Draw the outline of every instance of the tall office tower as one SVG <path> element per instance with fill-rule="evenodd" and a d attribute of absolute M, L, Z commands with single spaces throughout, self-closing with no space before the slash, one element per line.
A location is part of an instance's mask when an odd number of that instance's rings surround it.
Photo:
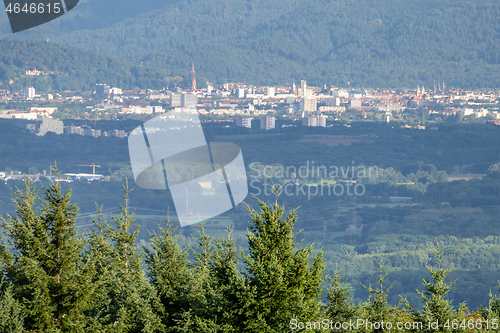
<path fill-rule="evenodd" d="M 236 119 L 236 125 L 240 127 L 244 127 L 251 128 L 251 126 L 252 118 L 244 118 L 240 117 Z"/>
<path fill-rule="evenodd" d="M 306 80 L 301 80 L 301 94 L 302 96 L 306 96 L 307 94 L 307 85 Z"/>
<path fill-rule="evenodd" d="M 187 93 L 183 92 L 181 95 L 181 106 L 184 107 L 196 107 L 198 101 L 197 96 L 196 94 L 192 93 Z"/>
<path fill-rule="evenodd" d="M 327 116 L 321 115 L 312 115 L 314 116 L 304 117 L 302 120 L 302 125 L 305 127 L 326 127 L 327 123 L 326 125 Z"/>
<path fill-rule="evenodd" d="M 308 113 L 316 112 L 317 110 L 317 100 L 315 96 L 304 96 L 301 102 L 301 111 Z"/>
<path fill-rule="evenodd" d="M 35 96 L 35 88 L 31 87 L 27 87 L 29 88 L 26 88 L 25 93 L 25 98 L 28 99 L 33 99 Z"/>
<path fill-rule="evenodd" d="M 274 129 L 275 127 L 275 119 L 277 118 L 270 116 L 261 116 L 260 123 L 260 128 L 266 130 Z"/>
<path fill-rule="evenodd" d="M 39 132 L 36 135 L 43 136 L 48 132 L 53 132 L 57 134 L 63 134 L 64 132 L 64 126 L 63 122 L 57 119 L 44 117 L 42 122 L 40 126 Z"/>
<path fill-rule="evenodd" d="M 181 94 L 176 93 L 172 93 L 171 95 L 170 93 L 171 101 L 171 107 L 180 107 L 182 103 L 182 101 Z"/>
<path fill-rule="evenodd" d="M 236 94 L 239 99 L 244 98 L 245 94 L 245 92 L 244 88 L 238 86 L 238 88 L 236 90 Z"/>
<path fill-rule="evenodd" d="M 191 86 L 191 90 L 194 91 L 196 91 L 196 75 L 194 65 L 194 63 L 192 63 L 192 69 L 190 73 Z"/>
<path fill-rule="evenodd" d="M 110 86 L 106 84 L 96 84 L 96 95 L 103 96 L 108 96 L 108 95 L 110 91 Z"/>
<path fill-rule="evenodd" d="M 275 88 L 273 87 L 267 87 L 266 90 L 267 97 L 275 97 Z"/>

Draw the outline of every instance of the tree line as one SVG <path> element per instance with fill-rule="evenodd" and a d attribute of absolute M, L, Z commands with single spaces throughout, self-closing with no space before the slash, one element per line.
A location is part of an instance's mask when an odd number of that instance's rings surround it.
<path fill-rule="evenodd" d="M 78 233 L 75 227 L 79 207 L 71 203 L 71 190 L 64 191 L 58 183 L 52 183 L 43 189 L 43 198 L 38 198 L 35 186 L 27 181 L 23 189 L 15 191 L 16 216 L 5 216 L 2 225 L 4 236 L 0 250 L 0 331 L 5 332 L 261 332 L 324 331 L 327 324 L 330 331 L 339 331 L 338 326 L 350 324 L 341 331 L 364 332 L 404 331 L 411 332 L 481 332 L 498 324 L 500 305 L 499 297 L 491 296 L 489 304 L 472 312 L 463 304 L 455 309 L 446 295 L 454 284 L 446 279 L 450 270 L 443 268 L 441 251 L 438 245 L 435 250 L 435 264 L 429 267 L 430 279 L 424 281 L 421 293 L 423 310 L 417 310 L 403 298 L 397 306 L 388 305 L 387 298 L 390 288 L 385 285 L 386 273 L 382 267 L 374 285 L 365 286 L 369 296 L 367 301 L 354 303 L 348 285 L 338 270 L 331 279 L 324 275 L 323 253 L 312 246 L 300 246 L 294 227 L 297 221 L 296 209 L 288 212 L 276 201 L 270 205 L 259 201 L 260 210 L 249 209 L 251 221 L 247 232 L 248 250 L 242 253 L 236 248 L 231 228 L 224 238 L 214 239 L 201 229 L 194 246 L 186 248 L 179 244 L 178 236 L 170 222 L 160 233 L 152 233 L 150 246 L 137 247 L 138 227 L 133 228 L 134 214 L 130 212 L 128 200 L 130 190 L 124 186 L 125 198 L 119 215 L 110 223 L 100 215 L 94 222 L 94 228 L 87 234 Z M 371 324 L 360 325 L 359 319 Z M 398 327 L 402 323 L 412 324 Z"/>

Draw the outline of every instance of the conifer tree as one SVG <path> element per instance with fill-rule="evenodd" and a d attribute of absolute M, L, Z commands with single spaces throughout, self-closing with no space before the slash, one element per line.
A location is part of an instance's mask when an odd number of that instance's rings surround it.
<path fill-rule="evenodd" d="M 135 245 L 139 230 L 138 226 L 132 230 L 133 224 L 133 214 L 129 214 L 128 203 L 130 190 L 127 185 L 124 189 L 125 195 L 125 205 L 121 207 L 121 212 L 119 216 L 113 218 L 117 228 L 112 227 L 100 216 L 95 223 L 97 231 L 92 232 L 89 242 L 89 250 L 87 256 L 88 266 L 96 269 L 93 279 L 93 284 L 100 286 L 91 310 L 88 314 L 94 316 L 89 325 L 89 330 L 97 332 L 141 332 L 145 333 L 161 331 L 163 327 L 160 318 L 162 308 L 155 290 L 150 284 L 141 268 L 141 256 L 136 251 Z"/>
<path fill-rule="evenodd" d="M 380 327 L 368 325 L 368 330 L 366 326 L 359 332 L 387 332 L 387 325 L 382 325 L 382 323 L 390 322 L 392 327 L 397 325 L 392 325 L 393 322 L 397 313 L 397 307 L 389 306 L 387 299 L 391 287 L 385 289 L 384 285 L 388 272 L 383 270 L 382 265 L 378 267 L 380 273 L 378 277 L 373 277 L 377 280 L 378 288 L 373 288 L 370 286 L 364 286 L 368 292 L 369 296 L 368 302 L 363 307 L 362 318 L 371 323 L 379 323 Z"/>
<path fill-rule="evenodd" d="M 323 281 L 323 275 L 324 264 L 322 260 L 322 253 L 317 254 L 310 264 L 310 256 L 313 250 L 313 246 L 297 249 L 299 243 L 294 240 L 297 234 L 292 231 L 297 219 L 296 210 L 292 210 L 288 216 L 284 217 L 284 207 L 280 206 L 277 201 L 271 207 L 259 200 L 260 212 L 250 211 L 252 222 L 248 235 L 249 254 L 245 259 L 247 274 L 250 281 L 250 285 L 256 289 L 256 295 L 251 306 L 249 314 L 251 320 L 248 327 L 258 332 L 285 332 L 290 330 L 290 319 L 296 319 L 300 321 L 312 321 L 322 319 L 322 305 L 318 298 L 321 294 L 320 287 Z"/>
<path fill-rule="evenodd" d="M 106 220 L 102 217 L 102 208 L 98 208 L 98 218 L 94 222 L 94 229 L 89 233 L 88 247 L 86 254 L 86 268 L 88 273 L 91 277 L 91 282 L 95 289 L 89 308 L 86 312 L 87 319 L 87 330 L 90 332 L 108 332 L 117 331 L 117 324 L 109 310 L 109 306 L 111 302 L 109 291 L 115 287 L 115 273 L 113 269 L 113 259 L 114 255 L 109 232 L 110 227 Z"/>
<path fill-rule="evenodd" d="M 450 300 L 447 299 L 446 296 L 455 282 L 454 280 L 448 283 L 445 280 L 451 270 L 442 268 L 442 252 L 438 245 L 434 250 L 434 256 L 436 260 L 437 268 L 432 267 L 428 267 L 428 270 L 431 275 L 432 281 L 424 280 L 425 291 L 418 293 L 422 296 L 423 308 L 421 314 L 410 308 L 413 312 L 414 320 L 426 323 L 438 321 L 438 329 L 428 329 L 424 324 L 424 332 L 465 332 L 465 329 L 459 327 L 453 327 L 454 322 L 460 324 L 465 318 L 466 307 L 462 303 L 459 308 L 454 310 Z"/>
<path fill-rule="evenodd" d="M 193 268 L 195 283 L 190 293 L 197 296 L 193 305 L 196 310 L 194 320 L 197 332 L 215 331 L 228 333 L 235 332 L 255 332 L 247 327 L 249 321 L 248 312 L 255 296 L 254 289 L 249 286 L 249 280 L 236 268 L 242 255 L 236 250 L 232 236 L 232 228 L 227 229 L 227 237 L 223 239 L 218 239 L 213 242 L 210 236 L 208 236 L 202 227 L 198 240 L 201 251 L 195 253 L 196 264 Z"/>
<path fill-rule="evenodd" d="M 345 278 L 341 276 L 339 271 L 336 268 L 333 279 L 330 279 L 331 286 L 327 288 L 326 295 L 327 304 L 326 313 L 327 317 L 334 322 L 349 322 L 349 320 L 356 320 L 360 310 L 358 306 L 353 304 L 352 297 L 350 293 L 348 284 L 345 282 Z M 349 328 L 346 332 L 350 332 Z"/>
<path fill-rule="evenodd" d="M 44 188 L 44 198 L 41 202 L 41 210 L 36 204 L 38 200 L 35 187 L 30 183 L 26 181 L 24 191 L 18 190 L 15 194 L 15 199 L 17 218 L 9 216 L 3 224 L 16 252 L 12 262 L 6 266 L 7 279 L 13 284 L 13 295 L 22 305 L 26 316 L 25 321 L 26 330 L 39 331 L 83 332 L 85 324 L 84 312 L 87 306 L 87 301 L 91 294 L 91 288 L 86 282 L 85 276 L 81 275 L 82 261 L 80 255 L 84 242 L 77 238 L 75 224 L 78 208 L 70 203 L 71 191 L 63 192 L 59 184 L 52 183 L 48 188 Z"/>
<path fill-rule="evenodd" d="M 14 298 L 12 289 L 14 288 L 7 280 L 5 275 L 6 273 L 5 268 L 12 264 L 12 256 L 3 242 L 1 235 L 0 236 L 0 332 L 15 333 L 24 332 L 24 317 L 20 303 Z"/>
<path fill-rule="evenodd" d="M 158 293 L 165 312 L 162 317 L 162 321 L 168 332 L 173 327 L 181 320 L 183 314 L 189 307 L 189 290 L 192 283 L 192 275 L 187 266 L 187 252 L 179 247 L 178 240 L 179 236 L 174 235 L 175 230 L 172 230 L 172 225 L 168 221 L 167 230 L 160 229 L 160 234 L 153 233 L 151 237 L 151 247 L 145 249 L 145 260 L 148 266 L 150 279 L 152 284 Z"/>
<path fill-rule="evenodd" d="M 237 268 L 240 255 L 235 248 L 230 228 L 226 239 L 213 241 L 211 237 L 206 234 L 203 226 L 197 239 L 197 247 L 194 251 L 194 263 L 189 263 L 186 259 L 187 253 L 178 246 L 177 239 L 169 224 L 167 231 L 162 231 L 162 235 L 153 235 L 152 249 L 147 250 L 146 260 L 150 268 L 150 274 L 153 283 L 159 292 L 166 312 L 165 316 L 167 332 L 219 332 L 223 333 L 238 332 L 245 332 L 247 304 L 251 298 L 248 291 L 248 284 L 245 278 Z"/>
<path fill-rule="evenodd" d="M 491 291 L 490 290 L 489 296 L 488 307 L 486 308 L 485 309 L 482 305 L 479 310 L 480 311 L 478 311 L 482 319 L 492 322 L 492 320 L 496 320 L 497 324 L 500 319 L 500 297 L 497 295 L 493 295 Z M 498 288 L 499 288 L 500 291 L 500 285 Z"/>
<path fill-rule="evenodd" d="M 242 256 L 236 249 L 232 235 L 233 228 L 229 228 L 227 238 L 216 241 L 213 257 L 210 266 L 216 285 L 219 286 L 218 291 L 219 296 L 218 301 L 219 304 L 217 317 L 221 317 L 225 323 L 229 323 L 236 332 L 254 332 L 248 325 L 251 320 L 248 315 L 252 302 L 255 298 L 257 288 L 250 286 L 250 280 L 238 270 L 237 266 Z"/>
<path fill-rule="evenodd" d="M 21 305 L 19 303 L 13 296 L 12 285 L 9 285 L 8 282 L 2 279 L 0 282 L 0 332 L 11 333 L 20 333 L 24 332 L 24 316 Z"/>

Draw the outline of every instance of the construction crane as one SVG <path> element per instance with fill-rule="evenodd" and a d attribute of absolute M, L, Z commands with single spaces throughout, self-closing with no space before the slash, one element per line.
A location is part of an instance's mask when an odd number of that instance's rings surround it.
<path fill-rule="evenodd" d="M 88 166 L 93 168 L 93 175 L 95 175 L 95 168 L 98 167 L 99 169 L 100 165 L 97 165 L 94 163 L 90 165 L 76 165 L 79 166 Z"/>
<path fill-rule="evenodd" d="M 93 121 L 94 123 L 94 130 L 96 127 L 96 122 L 97 120 L 101 120 L 101 118 L 100 118 L 95 115 L 94 114 L 93 118 L 90 117 L 90 113 L 86 112 L 85 113 L 85 118 L 90 121 Z"/>
<path fill-rule="evenodd" d="M 57 167 L 57 166 L 54 162 L 53 166 L 52 163 L 49 167 L 49 172 L 50 176 L 52 176 L 52 172 L 53 170 L 56 171 Z M 44 173 L 45 175 L 45 171 L 44 169 Z"/>

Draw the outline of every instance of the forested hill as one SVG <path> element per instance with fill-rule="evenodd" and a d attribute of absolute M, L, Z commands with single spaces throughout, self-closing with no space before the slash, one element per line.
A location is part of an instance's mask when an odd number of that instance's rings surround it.
<path fill-rule="evenodd" d="M 126 89 L 141 88 L 162 88 L 181 78 L 170 77 L 166 70 L 156 69 L 127 62 L 123 60 L 112 58 L 87 51 L 78 50 L 73 47 L 60 46 L 46 42 L 28 41 L 16 41 L 0 40 L 0 89 L 7 89 L 22 90 L 24 87 L 34 85 L 39 91 L 90 90 L 94 88 L 96 83 L 105 83 Z M 27 76 L 26 71 L 36 69 L 48 75 Z"/>
<path fill-rule="evenodd" d="M 221 0 L 208 2 L 199 0 L 170 1 L 147 0 L 140 9 L 129 0 L 122 1 L 114 0 L 100 1 L 88 0 L 62 18 L 42 27 L 28 31 L 24 36 L 50 37 L 56 41 L 145 64 L 166 68 L 175 73 L 187 73 L 193 60 L 198 73 L 215 82 L 229 81 L 268 84 L 290 83 L 303 78 L 316 85 L 323 84 L 361 86 L 415 87 L 419 84 L 429 87 L 444 80 L 447 87 L 475 88 L 500 86 L 500 23 L 500 3 L 496 0 L 444 0 L 440 1 L 426 0 L 407 1 L 403 0 L 307 0 Z"/>

